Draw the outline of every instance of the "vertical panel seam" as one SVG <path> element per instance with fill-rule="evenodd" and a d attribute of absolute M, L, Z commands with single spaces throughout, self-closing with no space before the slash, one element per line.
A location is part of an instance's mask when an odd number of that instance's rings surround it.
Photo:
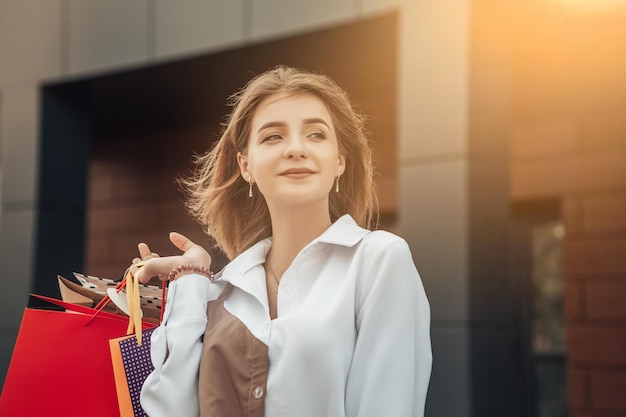
<path fill-rule="evenodd" d="M 60 7 L 60 35 L 60 56 L 61 60 L 60 65 L 60 71 L 62 76 L 65 76 L 69 74 L 70 66 L 69 57 L 70 51 L 70 47 L 69 43 L 70 39 L 70 21 L 69 12 L 70 8 L 68 4 L 68 0 L 61 0 Z"/>
<path fill-rule="evenodd" d="M 150 61 L 156 57 L 156 7 L 155 0 L 146 0 L 146 55 L 147 61 Z"/>

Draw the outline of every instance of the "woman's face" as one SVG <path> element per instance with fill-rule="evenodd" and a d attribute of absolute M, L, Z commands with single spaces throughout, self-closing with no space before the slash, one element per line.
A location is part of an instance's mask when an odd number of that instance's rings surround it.
<path fill-rule="evenodd" d="M 345 156 L 339 153 L 337 138 L 330 114 L 324 103 L 316 95 L 305 93 L 297 94 L 277 93 L 260 102 L 252 118 L 246 155 L 238 154 L 238 161 L 243 178 L 248 182 L 251 178 L 265 198 L 268 206 L 280 205 L 321 204 L 328 209 L 328 196 L 336 177 L 341 175 L 345 168 Z"/>

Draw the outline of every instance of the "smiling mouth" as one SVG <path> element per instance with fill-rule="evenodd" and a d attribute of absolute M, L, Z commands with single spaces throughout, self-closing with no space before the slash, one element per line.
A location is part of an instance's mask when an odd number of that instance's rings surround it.
<path fill-rule="evenodd" d="M 315 172 L 309 169 L 289 169 L 284 171 L 279 174 L 281 176 L 292 178 L 302 178 L 306 177 L 315 173 Z"/>

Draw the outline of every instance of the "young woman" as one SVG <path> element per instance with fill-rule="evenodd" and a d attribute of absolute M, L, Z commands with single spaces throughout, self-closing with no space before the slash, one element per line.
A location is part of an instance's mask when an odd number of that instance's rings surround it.
<path fill-rule="evenodd" d="M 376 200 L 373 189 L 371 153 L 363 131 L 362 119 L 354 111 L 344 91 L 327 77 L 286 67 L 278 67 L 253 79 L 232 100 L 233 109 L 219 143 L 198 161 L 197 175 L 186 183 L 190 192 L 189 208 L 232 261 L 219 274 L 210 273 L 211 257 L 205 250 L 175 232 L 169 238 L 184 254 L 159 258 L 144 244 L 139 245 L 141 259 L 148 261 L 138 272 L 141 281 L 157 275 L 170 280 L 165 315 L 161 326 L 152 334 L 151 354 L 155 369 L 142 386 L 141 404 L 149 416 L 381 417 L 422 416 L 432 363 L 429 332 L 430 312 L 424 290 L 405 240 L 385 231 L 369 231 L 375 216 Z"/>

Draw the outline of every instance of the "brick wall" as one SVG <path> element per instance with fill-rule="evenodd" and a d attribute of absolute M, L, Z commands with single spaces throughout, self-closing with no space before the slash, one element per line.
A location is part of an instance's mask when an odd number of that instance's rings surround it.
<path fill-rule="evenodd" d="M 511 192 L 513 199 L 520 200 L 545 197 L 560 199 L 566 232 L 564 252 L 566 325 L 568 376 L 571 417 L 626 416 L 626 84 L 624 74 L 626 67 L 626 35 L 622 28 L 626 18 L 625 10 L 580 10 L 545 5 L 528 6 L 524 19 L 534 24 L 520 25 L 514 41 L 512 160 Z"/>
<path fill-rule="evenodd" d="M 575 416 L 594 415 L 589 413 L 604 411 L 620 411 L 619 416 L 626 416 L 626 306 L 626 228 L 624 224 L 626 191 L 615 189 L 610 192 L 602 190 L 582 192 L 576 197 L 571 197 L 566 205 L 571 207 L 564 209 L 564 217 L 570 225 L 569 234 L 565 248 L 565 267 L 567 275 L 566 297 L 570 392 Z"/>
<path fill-rule="evenodd" d="M 558 197 L 562 202 L 562 218 L 566 228 L 564 256 L 566 278 L 565 289 L 565 311 L 567 323 L 567 350 L 569 374 L 569 390 L 573 416 L 626 416 L 626 309 L 626 136 L 623 145 L 592 152 L 582 147 L 569 148 L 547 155 L 548 150 L 567 135 L 571 128 L 563 129 L 556 123 L 544 125 L 546 130 L 553 132 L 554 143 L 547 139 L 544 146 L 530 152 L 532 138 L 525 136 L 524 128 L 519 129 L 513 139 L 517 144 L 518 153 L 514 155 L 512 170 L 512 194 L 515 199 L 529 199 L 539 197 Z M 522 155 L 521 149 L 528 151 Z M 578 134 L 585 135 L 581 129 Z"/>
<path fill-rule="evenodd" d="M 133 258 L 138 255 L 137 246 L 139 242 L 147 242 L 152 250 L 162 255 L 177 254 L 177 249 L 168 241 L 168 232 L 177 231 L 206 247 L 210 247 L 210 242 L 200 226 L 187 213 L 183 205 L 184 197 L 175 179 L 190 172 L 192 154 L 208 148 L 218 128 L 214 126 L 202 126 L 191 129 L 159 134 L 137 134 L 125 137 L 100 138 L 92 147 L 89 175 L 88 206 L 88 221 L 86 243 L 85 273 L 92 275 L 110 278 L 120 277 Z M 218 253 L 214 253 L 214 268 L 221 268 L 225 261 Z"/>

